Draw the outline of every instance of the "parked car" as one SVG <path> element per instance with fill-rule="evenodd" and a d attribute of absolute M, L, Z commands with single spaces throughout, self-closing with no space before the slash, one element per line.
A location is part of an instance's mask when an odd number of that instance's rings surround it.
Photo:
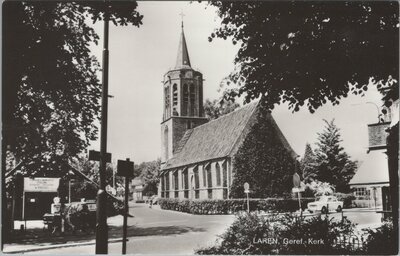
<path fill-rule="evenodd" d="M 308 211 L 312 213 L 312 212 L 321 211 L 321 213 L 327 213 L 331 210 L 336 210 L 337 212 L 341 212 L 343 208 L 343 202 L 338 200 L 335 196 L 323 196 L 314 202 L 311 202 L 307 204 Z"/>

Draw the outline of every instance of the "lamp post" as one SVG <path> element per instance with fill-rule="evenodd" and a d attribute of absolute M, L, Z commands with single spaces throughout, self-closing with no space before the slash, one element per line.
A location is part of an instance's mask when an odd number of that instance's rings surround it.
<path fill-rule="evenodd" d="M 95 250 L 96 254 L 108 254 L 108 243 L 107 210 L 107 200 L 105 188 L 106 186 L 106 164 L 107 144 L 107 140 L 108 96 L 108 78 L 109 56 L 108 46 L 109 28 L 109 18 L 107 1 L 104 1 L 105 6 L 104 13 L 104 27 L 103 58 L 102 81 L 102 96 L 101 119 L 101 130 L 100 153 L 100 168 L 99 172 L 100 176 L 100 187 L 97 194 L 97 209 L 96 216 L 97 214 L 96 237 L 96 248 Z"/>

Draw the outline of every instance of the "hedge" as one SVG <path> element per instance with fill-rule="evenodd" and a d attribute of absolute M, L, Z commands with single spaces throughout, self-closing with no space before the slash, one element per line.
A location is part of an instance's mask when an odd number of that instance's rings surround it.
<path fill-rule="evenodd" d="M 203 200 L 173 199 L 159 198 L 159 204 L 162 209 L 179 211 L 194 214 L 232 214 L 241 211 L 247 210 L 247 199 L 229 199 L 223 200 L 219 199 L 211 200 Z M 299 209 L 298 199 L 288 199 L 268 198 L 266 199 L 250 199 L 249 202 L 250 211 L 280 212 L 293 212 Z M 307 203 L 314 201 L 314 198 L 302 198 L 301 201 L 302 209 L 307 209 Z"/>

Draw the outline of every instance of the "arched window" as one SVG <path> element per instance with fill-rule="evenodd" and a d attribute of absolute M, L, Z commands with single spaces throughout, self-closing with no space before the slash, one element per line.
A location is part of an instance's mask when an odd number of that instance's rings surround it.
<path fill-rule="evenodd" d="M 182 111 L 181 115 L 183 116 L 187 116 L 188 114 L 187 110 L 188 108 L 189 90 L 188 86 L 189 85 L 185 84 L 183 86 L 183 98 Z"/>
<path fill-rule="evenodd" d="M 223 182 L 223 199 L 227 199 L 228 197 L 228 188 L 227 175 L 228 177 L 227 172 L 227 163 L 226 161 L 222 164 Z"/>
<path fill-rule="evenodd" d="M 178 109 L 177 111 L 178 101 L 178 93 L 177 84 L 174 84 L 173 87 L 173 104 L 172 102 L 173 110 L 173 115 L 175 116 L 179 116 Z"/>
<path fill-rule="evenodd" d="M 208 193 L 208 199 L 212 199 L 212 191 L 213 193 L 212 186 L 212 179 L 211 164 L 208 164 L 205 169 L 206 169 L 207 179 L 208 191 L 207 189 Z"/>
<path fill-rule="evenodd" d="M 185 168 L 182 173 L 182 187 L 184 191 L 184 198 L 188 198 L 189 192 L 189 183 L 188 170 L 189 169 Z"/>
<path fill-rule="evenodd" d="M 165 176 L 166 175 L 162 174 L 161 179 L 161 197 L 163 198 L 165 195 Z"/>
<path fill-rule="evenodd" d="M 195 90 L 195 86 L 196 85 L 192 84 L 190 86 L 190 100 L 189 98 L 190 104 L 190 116 L 194 116 L 195 114 L 195 108 L 196 110 L 195 102 L 195 98 L 196 94 Z"/>
<path fill-rule="evenodd" d="M 167 160 L 168 160 L 169 156 L 169 141 L 168 134 L 169 136 L 168 131 L 168 126 L 165 126 L 164 131 L 164 144 L 163 142 L 164 146 L 164 159 Z"/>
<path fill-rule="evenodd" d="M 198 167 L 196 166 L 193 170 L 194 175 L 195 191 L 195 198 L 198 199 L 199 197 L 199 190 L 200 186 L 199 177 Z"/>
<path fill-rule="evenodd" d="M 165 117 L 166 119 L 170 117 L 171 116 L 170 114 L 171 110 L 170 101 L 170 88 L 168 85 L 165 89 Z"/>
<path fill-rule="evenodd" d="M 207 182 L 208 188 L 211 188 L 212 186 L 212 177 L 211 168 L 211 164 L 209 164 L 209 166 L 208 164 L 206 168 L 207 178 Z"/>
<path fill-rule="evenodd" d="M 219 163 L 216 163 L 216 185 L 219 186 L 221 185 L 221 174 L 220 167 Z"/>
<path fill-rule="evenodd" d="M 166 198 L 169 198 L 170 182 L 169 176 L 169 172 L 168 171 L 165 175 L 166 191 Z"/>
<path fill-rule="evenodd" d="M 174 190 L 175 190 L 174 195 L 175 198 L 178 198 L 179 182 L 178 174 L 178 170 L 176 170 L 173 174 Z"/>

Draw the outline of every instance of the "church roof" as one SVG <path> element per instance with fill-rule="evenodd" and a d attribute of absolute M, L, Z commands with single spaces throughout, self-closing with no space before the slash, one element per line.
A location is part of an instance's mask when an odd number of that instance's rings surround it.
<path fill-rule="evenodd" d="M 362 185 L 378 183 L 389 183 L 389 179 L 388 164 L 387 156 L 384 152 L 380 150 L 375 150 L 377 151 L 372 151 L 366 155 L 362 163 L 359 167 L 357 171 L 349 183 L 351 185 Z"/>
<path fill-rule="evenodd" d="M 187 47 L 185 36 L 183 28 L 183 24 L 182 23 L 182 28 L 179 46 L 178 49 L 177 59 L 175 69 L 187 68 L 191 68 L 191 65 Z"/>
<path fill-rule="evenodd" d="M 221 117 L 187 131 L 184 136 L 184 140 L 180 141 L 180 148 L 173 157 L 166 162 L 162 169 L 168 169 L 225 157 L 233 155 L 242 142 L 249 129 L 248 128 L 253 124 L 252 120 L 256 113 L 258 102 L 247 105 Z M 284 136 L 270 114 L 270 119 L 276 131 L 276 136 L 280 137 L 284 147 L 288 149 L 294 157 L 297 156 L 284 137 Z"/>

